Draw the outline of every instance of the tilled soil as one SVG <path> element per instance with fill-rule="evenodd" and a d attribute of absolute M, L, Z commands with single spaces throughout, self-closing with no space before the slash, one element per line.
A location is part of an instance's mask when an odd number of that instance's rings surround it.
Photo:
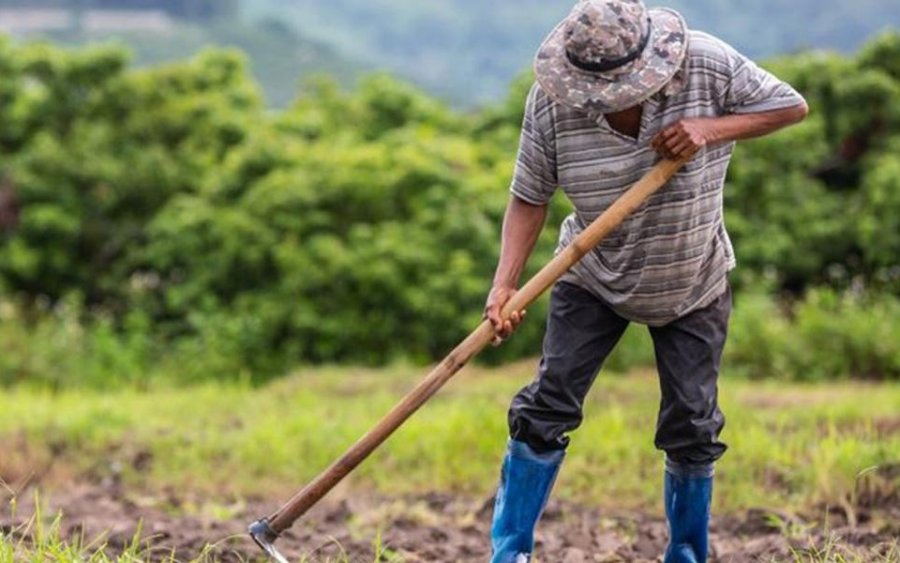
<path fill-rule="evenodd" d="M 353 562 L 374 562 L 377 543 L 383 551 L 385 561 L 430 562 L 486 562 L 489 555 L 487 540 L 492 506 L 492 499 L 475 500 L 443 494 L 430 494 L 411 498 L 396 499 L 347 497 L 326 499 L 279 539 L 278 546 L 291 561 L 324 562 L 346 558 Z M 201 557 L 224 562 L 258 560 L 260 551 L 245 534 L 246 524 L 276 507 L 278 501 L 217 504 L 165 495 L 161 498 L 133 496 L 117 486 L 81 485 L 41 495 L 49 507 L 43 517 L 62 512 L 61 534 L 68 538 L 83 538 L 112 556 L 131 545 L 140 523 L 147 561 L 163 560 L 173 555 L 181 562 Z M 869 561 L 888 561 L 885 554 L 896 548 L 900 532 L 900 507 L 882 507 L 877 510 L 853 511 L 849 526 L 846 512 L 817 515 L 817 520 L 829 520 L 828 527 L 797 517 L 756 509 L 737 517 L 714 518 L 711 529 L 712 561 L 792 561 L 797 553 L 831 550 L 831 557 L 818 553 L 821 560 L 836 560 L 839 553 Z M 540 561 L 554 563 L 658 561 L 666 542 L 666 523 L 656 514 L 617 512 L 552 500 L 544 515 L 537 536 L 537 554 Z M 16 514 L 0 516 L 0 528 L 6 536 L 29 541 L 29 521 L 34 512 L 32 494 L 21 494 L 17 500 Z"/>

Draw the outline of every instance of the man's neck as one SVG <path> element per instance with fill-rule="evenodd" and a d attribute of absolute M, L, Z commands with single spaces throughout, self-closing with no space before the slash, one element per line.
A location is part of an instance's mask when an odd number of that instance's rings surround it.
<path fill-rule="evenodd" d="M 642 106 L 638 105 L 627 109 L 603 115 L 609 125 L 616 131 L 622 134 L 636 139 L 639 135 L 642 115 Z"/>

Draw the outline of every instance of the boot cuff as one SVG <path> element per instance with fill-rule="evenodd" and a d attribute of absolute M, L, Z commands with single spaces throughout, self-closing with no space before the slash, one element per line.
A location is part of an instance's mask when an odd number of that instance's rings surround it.
<path fill-rule="evenodd" d="M 511 439 L 508 442 L 508 454 L 513 457 L 550 465 L 557 465 L 561 462 L 565 454 L 565 450 L 554 450 L 538 453 L 525 442 Z"/>
<path fill-rule="evenodd" d="M 677 477 L 690 478 L 712 478 L 714 474 L 715 463 L 701 464 L 689 464 L 679 463 L 666 457 L 665 464 L 665 471 Z"/>

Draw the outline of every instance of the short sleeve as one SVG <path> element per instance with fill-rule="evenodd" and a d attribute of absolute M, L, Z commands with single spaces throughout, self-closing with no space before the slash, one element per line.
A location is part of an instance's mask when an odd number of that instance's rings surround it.
<path fill-rule="evenodd" d="M 557 187 L 556 154 L 552 123 L 551 102 L 536 83 L 529 93 L 527 98 L 517 158 L 510 190 L 513 195 L 529 203 L 543 205 L 549 202 Z"/>
<path fill-rule="evenodd" d="M 762 68 L 729 45 L 722 42 L 726 64 L 729 74 L 719 94 L 720 104 L 725 113 L 756 113 L 793 107 L 804 103 L 804 98 L 792 87 Z"/>

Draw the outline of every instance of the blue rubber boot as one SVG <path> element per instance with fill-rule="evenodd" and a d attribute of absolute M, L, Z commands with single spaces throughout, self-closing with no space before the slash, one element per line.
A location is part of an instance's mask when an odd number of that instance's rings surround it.
<path fill-rule="evenodd" d="M 664 563 L 706 563 L 708 550 L 708 534 L 713 478 L 713 465 L 680 465 L 667 460 L 664 485 L 665 511 L 669 526 L 669 541 L 664 558 Z"/>
<path fill-rule="evenodd" d="M 501 474 L 501 478 L 495 501 L 491 533 L 492 551 L 491 563 L 523 563 L 529 561 L 534 545 L 534 529 L 546 503 L 564 456 L 563 449 L 538 454 L 522 441 L 509 440 Z"/>

